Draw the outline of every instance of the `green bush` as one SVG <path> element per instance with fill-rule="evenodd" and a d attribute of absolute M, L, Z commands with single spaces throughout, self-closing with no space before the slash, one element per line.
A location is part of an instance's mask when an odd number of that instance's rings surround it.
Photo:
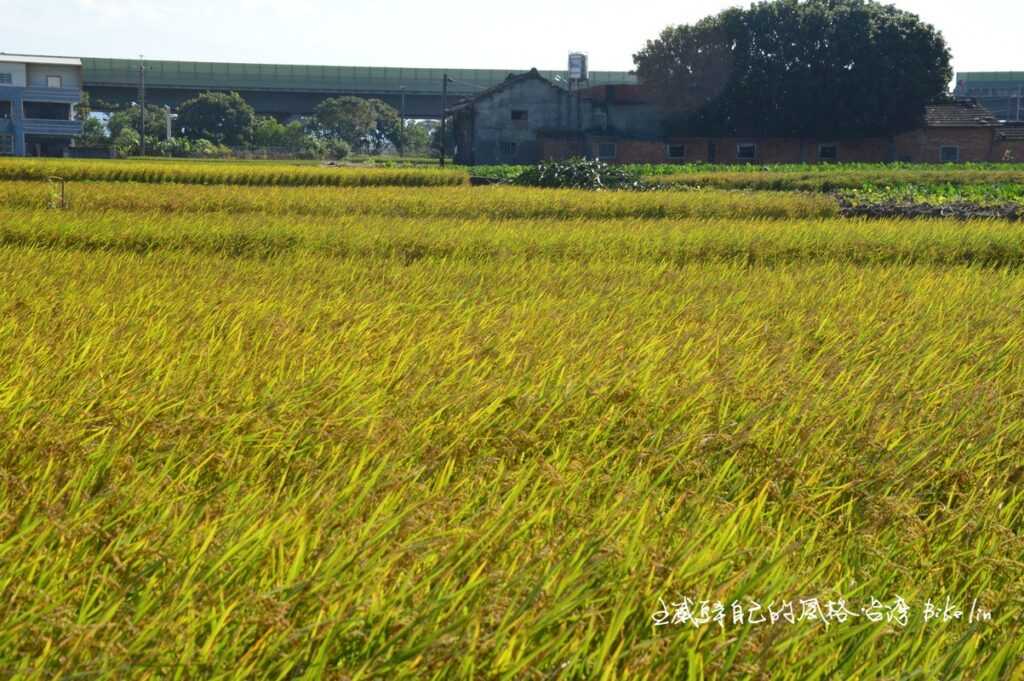
<path fill-rule="evenodd" d="M 351 146 L 345 140 L 339 139 L 330 139 L 324 143 L 324 153 L 330 158 L 337 160 L 341 160 L 349 156 L 351 152 Z"/>
<path fill-rule="evenodd" d="M 138 132 L 129 128 L 125 128 L 113 139 L 112 146 L 119 157 L 127 157 L 136 154 L 139 148 L 141 140 Z"/>
<path fill-rule="evenodd" d="M 647 188 L 637 176 L 620 166 L 612 166 L 599 160 L 574 158 L 566 161 L 548 161 L 526 169 L 512 180 L 519 185 L 546 188 L 563 188 L 596 190 L 615 189 L 624 189 L 641 190 Z"/>

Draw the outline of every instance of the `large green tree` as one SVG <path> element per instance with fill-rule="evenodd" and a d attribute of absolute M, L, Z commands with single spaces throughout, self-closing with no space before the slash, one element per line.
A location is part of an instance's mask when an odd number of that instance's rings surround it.
<path fill-rule="evenodd" d="M 400 150 L 405 154 L 410 155 L 427 155 L 430 150 L 431 134 L 435 126 L 429 121 L 407 121 L 403 127 Z"/>
<path fill-rule="evenodd" d="M 941 34 L 914 14 L 870 0 L 775 0 L 727 10 L 691 25 L 670 27 L 633 56 L 639 78 L 660 95 L 665 105 L 678 112 L 675 129 L 695 134 L 843 137 L 895 134 L 921 125 L 925 104 L 946 96 L 952 75 L 950 52 Z"/>
<path fill-rule="evenodd" d="M 136 104 L 125 109 L 113 112 L 109 117 L 107 123 L 111 138 L 117 138 L 123 130 L 130 129 L 139 132 L 141 124 L 141 108 Z M 166 139 L 166 110 L 158 106 L 146 105 L 145 133 L 147 138 Z"/>
<path fill-rule="evenodd" d="M 368 101 L 374 115 L 374 129 L 370 132 L 371 152 L 380 153 L 390 144 L 400 151 L 404 143 L 403 136 L 403 127 L 402 120 L 398 111 L 380 99 L 372 99 Z"/>
<path fill-rule="evenodd" d="M 325 139 L 339 139 L 345 141 L 354 149 L 360 150 L 365 149 L 370 142 L 371 135 L 376 129 L 377 117 L 374 109 L 368 101 L 358 97 L 344 96 L 325 100 L 315 107 L 313 125 L 316 134 Z"/>
<path fill-rule="evenodd" d="M 243 146 L 251 143 L 256 123 L 256 115 L 254 110 L 238 93 L 205 92 L 182 104 L 179 110 L 177 124 L 188 138 L 195 140 L 206 139 L 218 144 L 230 146 Z"/>

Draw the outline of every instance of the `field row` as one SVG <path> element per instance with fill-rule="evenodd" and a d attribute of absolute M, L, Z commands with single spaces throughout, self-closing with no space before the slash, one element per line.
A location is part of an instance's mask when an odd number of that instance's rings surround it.
<path fill-rule="evenodd" d="M 316 252 L 256 261 L 184 252 L 128 253 L 3 247 L 0 254 L 0 586 L 0 669 L 19 679 L 149 669 L 153 677 L 546 678 L 681 678 L 698 667 L 711 678 L 843 679 L 958 676 L 987 681 L 1010 678 L 1024 648 L 1019 632 L 1024 516 L 1021 481 L 1024 278 L 1014 272 L 916 266 L 863 267 L 840 262 L 783 267 L 698 263 L 677 267 L 605 257 L 589 261 L 420 259 L 414 262 L 357 259 L 344 264 Z M 892 601 L 898 594 L 915 608 L 908 627 L 858 618 L 847 624 L 653 628 L 658 603 L 691 598 L 765 604 L 807 598 Z M 640 252 L 657 230 L 636 225 L 497 225 L 499 240 L 572 239 L 596 258 L 618 239 Z M 923 624 L 921 608 L 946 599 L 967 604 L 976 598 L 995 612 L 991 624 Z M 418 227 L 382 221 L 368 227 L 382 241 L 398 244 Z M 783 226 L 732 224 L 751 243 L 782 236 Z M 442 243 L 466 225 L 420 223 L 420 239 Z M 146 216 L 126 216 L 118 229 L 168 228 Z M 45 213 L 30 218 L 7 211 L 4 220 L 44 228 Z M 482 238 L 496 226 L 483 224 L 465 238 Z M 54 228 L 85 229 L 80 216 Z M 663 227 L 683 240 L 688 228 Z"/>
<path fill-rule="evenodd" d="M 100 161 L 50 159 L 0 159 L 0 180 L 43 180 L 52 175 L 75 181 L 99 181 L 212 185 L 291 186 L 447 186 L 467 184 L 471 175 L 509 179 L 519 174 L 524 168 L 520 166 L 499 166 L 443 169 L 426 167 L 373 168 L 369 167 L 325 167 L 279 162 L 243 163 L 234 162 Z M 1024 167 L 1012 164 L 970 164 L 946 166 L 897 164 L 799 165 L 785 166 L 681 165 L 626 165 L 628 170 L 659 186 L 780 191 L 804 191 L 825 192 L 842 189 L 856 189 L 866 185 L 884 186 L 889 185 L 971 185 L 1024 183 Z"/>
<path fill-rule="evenodd" d="M 532 189 L 506 186 L 413 188 L 391 187 L 302 188 L 280 187 L 196 186 L 185 187 L 109 182 L 68 183 L 64 196 L 72 212 L 119 211 L 159 211 L 173 213 L 224 212 L 322 216 L 373 215 L 429 219 L 434 217 L 504 219 L 548 218 L 568 220 L 617 218 L 678 219 L 691 217 L 795 219 L 838 215 L 838 206 L 830 197 L 762 192 L 685 191 L 644 193 Z M 0 182 L 0 205 L 21 208 L 42 208 L 59 203 L 59 187 L 42 182 Z"/>
<path fill-rule="evenodd" d="M 271 258 L 300 253 L 347 259 L 393 260 L 408 264 L 422 259 L 480 262 L 535 259 L 566 262 L 622 262 L 677 266 L 699 262 L 730 262 L 751 265 L 805 264 L 809 263 L 971 265 L 1014 268 L 1024 266 L 1024 231 L 1012 223 L 996 221 L 969 222 L 952 229 L 947 221 L 809 219 L 788 221 L 747 221 L 719 218 L 713 219 L 643 220 L 545 219 L 509 220 L 434 218 L 420 219 L 365 215 L 330 217 L 273 216 L 217 213 L 179 215 L 156 212 L 108 212 L 83 214 L 9 209 L 0 211 L 0 244 L 37 249 L 147 253 L 178 251 L 228 257 Z"/>
<path fill-rule="evenodd" d="M 281 163 L 185 162 L 163 161 L 101 161 L 38 159 L 0 159 L 0 180 L 44 180 L 50 177 L 58 177 L 73 181 L 94 181 L 195 184 L 199 185 L 314 186 L 346 187 L 353 186 L 449 186 L 467 184 L 467 174 L 459 169 L 419 168 L 373 168 L 327 167 Z"/>

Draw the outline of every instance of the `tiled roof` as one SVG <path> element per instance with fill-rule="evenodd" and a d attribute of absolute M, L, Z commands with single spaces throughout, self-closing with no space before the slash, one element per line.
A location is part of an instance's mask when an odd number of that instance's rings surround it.
<path fill-rule="evenodd" d="M 989 110 L 972 100 L 961 100 L 950 104 L 930 105 L 926 107 L 926 127 L 998 127 L 1001 123 Z"/>
<path fill-rule="evenodd" d="M 502 82 L 487 89 L 482 91 L 471 98 L 458 103 L 454 106 L 450 106 L 448 110 L 453 111 L 468 107 L 478 101 L 486 98 L 516 83 L 532 79 L 539 80 L 553 88 L 557 87 L 540 73 L 536 68 L 529 69 L 529 71 L 517 74 L 511 74 Z"/>
<path fill-rule="evenodd" d="M 1000 140 L 1013 141 L 1024 141 L 1024 125 L 1006 125 L 998 131 L 997 135 Z"/>

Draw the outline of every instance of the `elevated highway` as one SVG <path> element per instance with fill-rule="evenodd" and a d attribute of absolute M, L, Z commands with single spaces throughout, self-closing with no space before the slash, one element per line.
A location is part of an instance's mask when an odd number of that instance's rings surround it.
<path fill-rule="evenodd" d="M 518 73 L 529 69 L 501 70 L 400 68 L 222 63 L 82 58 L 84 70 L 84 89 L 89 93 L 95 108 L 102 109 L 104 104 L 120 105 L 139 100 L 141 62 L 145 64 L 146 103 L 175 107 L 203 91 L 237 91 L 260 113 L 286 117 L 309 114 L 325 98 L 347 95 L 381 99 L 400 111 L 407 118 L 439 118 L 442 105 L 442 78 L 446 72 L 452 80 L 449 85 L 449 106 L 499 83 L 511 73 Z M 590 72 L 590 85 L 635 83 L 635 77 L 625 72 Z M 565 82 L 565 71 L 541 71 L 544 76 L 556 82 Z"/>

